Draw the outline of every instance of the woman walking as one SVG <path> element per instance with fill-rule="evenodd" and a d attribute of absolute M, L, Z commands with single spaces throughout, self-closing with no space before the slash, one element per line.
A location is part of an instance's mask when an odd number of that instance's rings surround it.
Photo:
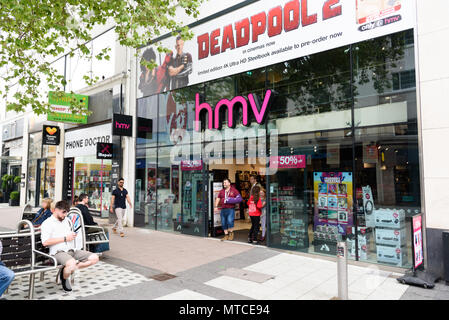
<path fill-rule="evenodd" d="M 260 219 L 262 212 L 263 203 L 260 197 L 260 187 L 254 186 L 251 191 L 250 199 L 248 201 L 248 213 L 250 217 L 251 221 L 251 228 L 248 237 L 248 243 L 253 243 L 257 244 L 259 243 L 257 239 L 260 223 Z"/>

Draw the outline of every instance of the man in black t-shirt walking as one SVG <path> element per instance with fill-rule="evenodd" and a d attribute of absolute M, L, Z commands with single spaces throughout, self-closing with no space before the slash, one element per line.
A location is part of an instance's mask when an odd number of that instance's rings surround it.
<path fill-rule="evenodd" d="M 125 199 L 132 209 L 132 206 L 127 190 L 123 187 L 124 183 L 124 179 L 120 178 L 118 181 L 118 186 L 112 193 L 110 211 L 112 214 L 114 209 L 117 217 L 117 221 L 115 223 L 112 228 L 113 232 L 116 233 L 117 227 L 121 237 L 124 237 L 122 222 L 122 220 L 125 214 L 126 206 Z"/>

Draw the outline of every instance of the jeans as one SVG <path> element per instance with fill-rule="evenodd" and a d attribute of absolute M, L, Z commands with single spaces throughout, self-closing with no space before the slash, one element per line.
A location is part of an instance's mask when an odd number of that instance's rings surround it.
<path fill-rule="evenodd" d="M 221 209 L 221 214 L 220 212 L 222 225 L 223 230 L 227 230 L 234 227 L 235 211 L 233 208 L 223 208 L 225 209 Z"/>
<path fill-rule="evenodd" d="M 0 262 L 0 297 L 8 287 L 13 280 L 15 275 L 13 274 L 15 273 L 6 267 Z"/>
<path fill-rule="evenodd" d="M 261 219 L 262 233 L 262 237 L 265 237 L 266 231 L 266 214 L 262 216 L 261 215 Z"/>
<path fill-rule="evenodd" d="M 252 240 L 256 241 L 257 239 L 258 234 L 260 225 L 260 216 L 250 216 L 252 225 L 248 236 L 249 239 Z"/>

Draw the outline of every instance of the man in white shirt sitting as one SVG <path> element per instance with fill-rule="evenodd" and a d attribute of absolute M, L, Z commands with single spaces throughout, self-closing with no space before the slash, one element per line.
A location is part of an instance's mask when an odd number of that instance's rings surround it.
<path fill-rule="evenodd" d="M 50 255 L 54 256 L 57 261 L 64 267 L 60 274 L 62 286 L 65 291 L 71 291 L 71 288 L 69 278 L 74 271 L 94 265 L 99 261 L 99 257 L 95 254 L 87 251 L 75 249 L 75 243 L 76 233 L 72 232 L 71 223 L 66 217 L 70 207 L 66 201 L 60 201 L 56 203 L 54 213 L 41 224 L 41 239 L 44 246 L 49 247 L 50 251 Z"/>

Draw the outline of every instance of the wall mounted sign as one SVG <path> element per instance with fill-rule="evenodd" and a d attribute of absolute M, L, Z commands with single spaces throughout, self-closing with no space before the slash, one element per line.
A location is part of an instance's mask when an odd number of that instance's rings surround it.
<path fill-rule="evenodd" d="M 137 137 L 139 138 L 148 139 L 152 139 L 153 127 L 153 121 L 154 120 L 140 117 L 137 117 Z"/>
<path fill-rule="evenodd" d="M 102 125 L 77 130 L 69 131 L 65 133 L 64 151 L 64 157 L 67 158 L 83 156 L 92 156 L 96 154 L 96 144 L 99 142 L 108 143 L 112 142 L 111 128 L 111 124 L 107 123 Z"/>
<path fill-rule="evenodd" d="M 172 52 L 160 55 L 155 44 L 139 49 L 137 62 L 143 59 L 154 59 L 158 66 L 152 76 L 147 76 L 148 72 L 139 62 L 137 65 L 139 78 L 137 98 L 217 79 L 237 74 L 344 46 L 414 28 L 416 24 L 416 1 L 390 0 L 260 0 L 249 4 L 191 28 L 195 38 L 184 42 L 182 53 Z M 173 48 L 176 43 L 176 37 L 171 36 L 161 40 L 161 45 L 167 48 Z M 165 71 L 169 65 L 185 66 L 178 74 L 167 75 Z"/>
<path fill-rule="evenodd" d="M 214 109 L 206 102 L 200 104 L 200 94 L 196 93 L 195 104 L 195 130 L 200 132 L 200 124 L 205 122 L 207 118 L 208 129 L 212 129 L 212 128 L 220 130 L 222 126 L 220 115 L 221 107 L 227 107 L 228 115 L 228 127 L 235 128 L 236 124 L 237 111 L 236 104 L 239 103 L 242 107 L 242 124 L 248 127 L 251 123 L 251 119 L 253 119 L 259 124 L 264 123 L 266 118 L 272 92 L 271 90 L 267 90 L 263 102 L 255 95 L 251 93 L 248 96 L 249 103 L 251 107 L 251 114 L 249 113 L 247 100 L 242 96 L 235 97 L 231 100 L 223 99 L 218 102 Z"/>
<path fill-rule="evenodd" d="M 55 146 L 59 145 L 60 141 L 60 128 L 57 126 L 52 126 L 44 125 L 43 128 L 43 133 L 42 144 L 45 145 L 51 145 Z"/>
<path fill-rule="evenodd" d="M 51 91 L 49 93 L 49 102 L 51 110 L 47 115 L 47 120 L 50 121 L 63 122 L 78 123 L 87 124 L 88 119 L 88 115 L 77 114 L 73 114 L 70 108 L 71 101 L 75 99 L 78 100 L 85 109 L 88 110 L 88 96 L 75 94 L 66 93 L 62 96 L 58 97 L 55 92 Z"/>
<path fill-rule="evenodd" d="M 133 120 L 132 116 L 127 115 L 115 114 L 113 116 L 112 127 L 112 131 L 113 135 L 122 136 L 132 136 L 133 129 L 132 124 Z"/>
<path fill-rule="evenodd" d="M 112 159 L 113 157 L 113 144 L 111 143 L 106 143 L 100 142 L 96 144 L 97 148 L 97 152 L 96 157 L 98 159 Z"/>

